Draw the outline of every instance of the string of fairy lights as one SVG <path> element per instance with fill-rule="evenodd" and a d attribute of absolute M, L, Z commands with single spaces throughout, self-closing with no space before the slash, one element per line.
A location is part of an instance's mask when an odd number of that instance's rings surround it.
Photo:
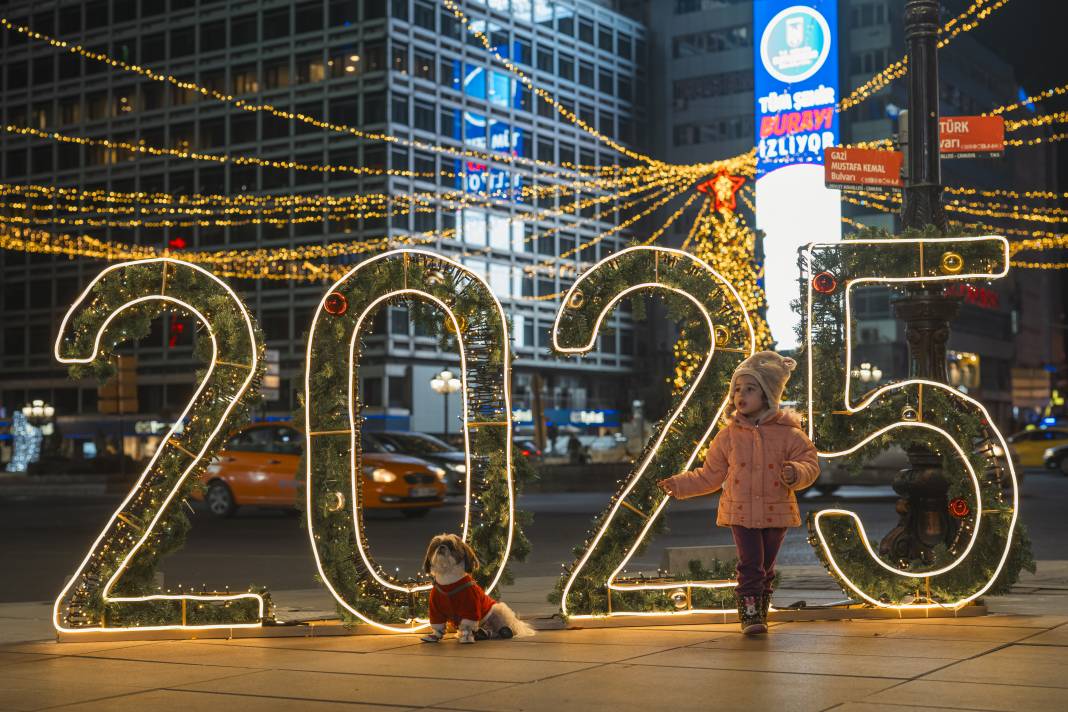
<path fill-rule="evenodd" d="M 530 182 L 512 190 L 475 193 L 460 191 L 323 195 L 180 194 L 86 190 L 48 186 L 0 184 L 0 248 L 109 259 L 167 255 L 169 248 L 109 241 L 95 235 L 51 234 L 44 227 L 85 230 L 222 228 L 261 225 L 276 228 L 325 220 L 348 235 L 360 220 L 380 220 L 452 210 L 460 220 L 465 207 L 493 208 L 516 201 L 561 204 L 560 208 L 531 210 L 510 216 L 508 222 L 583 214 L 583 218 L 543 230 L 528 230 L 521 245 L 614 216 L 615 224 L 545 260 L 521 268 L 527 275 L 569 275 L 588 265 L 581 256 L 599 243 L 670 207 L 702 178 L 719 171 L 751 178 L 755 172 L 755 151 L 710 163 L 670 165 L 622 145 L 589 125 L 498 52 L 478 22 L 468 17 L 453 0 L 440 1 L 497 62 L 565 120 L 638 165 L 596 166 L 540 160 L 507 153 L 436 144 L 369 131 L 254 102 L 72 44 L 1 17 L 2 28 L 109 67 L 239 108 L 363 139 L 406 146 L 440 154 L 538 172 L 557 182 Z M 452 240 L 464 254 L 490 254 L 490 248 L 464 245 L 461 225 L 445 229 L 305 246 L 182 251 L 183 259 L 225 270 L 227 276 L 318 280 L 334 273 L 327 261 L 402 246 Z M 298 171 L 435 180 L 463 178 L 460 173 L 341 164 L 317 164 L 194 149 L 188 142 L 174 147 L 71 135 L 29 126 L 5 125 L 0 128 L 10 134 L 98 148 L 111 153 L 114 160 L 157 157 Z M 1019 199 L 1051 200 L 1065 197 L 1048 192 L 949 188 L 946 193 L 964 198 L 947 200 L 947 210 L 965 217 L 1059 225 L 1068 219 L 1068 209 L 1020 203 Z M 975 28 L 1010 0 L 976 0 L 940 28 L 940 48 Z M 839 102 L 839 111 L 855 107 L 908 70 L 904 59 L 888 66 Z M 1027 239 L 1014 241 L 1017 251 L 1064 248 L 1066 236 L 1050 231 L 1009 228 L 1001 231 Z M 1068 112 L 1058 111 L 1038 116 L 1006 119 L 1006 132 L 1068 124 Z M 987 114 L 1002 115 L 1068 93 L 1068 83 L 993 109 Z M 698 200 L 692 193 L 657 226 L 646 233 L 645 245 L 660 239 Z M 848 203 L 883 210 L 895 210 L 894 201 L 862 192 L 842 195 Z M 1007 139 L 1007 147 L 1026 147 L 1063 140 L 1068 133 Z M 695 242 L 703 204 L 685 241 Z M 877 148 L 892 144 L 890 138 L 857 144 Z M 586 217 L 584 212 L 608 202 L 614 203 Z M 583 192 L 596 196 L 582 201 Z"/>
<path fill-rule="evenodd" d="M 961 13 L 948 21 L 940 30 L 938 49 L 944 48 L 957 37 L 974 29 L 994 12 L 1007 4 L 1011 0 L 973 0 L 972 4 Z M 897 79 L 904 77 L 908 70 L 908 58 L 906 56 L 892 63 L 855 89 L 840 101 L 837 107 L 839 111 L 845 111 L 858 105 Z"/>

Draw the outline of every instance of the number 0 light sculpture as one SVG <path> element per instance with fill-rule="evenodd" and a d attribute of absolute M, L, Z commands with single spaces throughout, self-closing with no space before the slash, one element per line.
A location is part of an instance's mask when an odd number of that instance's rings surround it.
<path fill-rule="evenodd" d="M 462 534 L 483 560 L 479 573 L 487 592 L 499 583 L 512 546 L 514 510 L 511 439 L 510 359 L 506 317 L 502 307 L 483 278 L 456 261 L 421 250 L 395 250 L 364 261 L 337 281 L 324 297 L 312 323 L 306 354 L 305 392 L 306 454 L 306 513 L 309 533 L 319 575 L 339 604 L 356 619 L 389 631 L 412 631 L 423 627 L 429 581 L 400 582 L 375 563 L 363 526 L 360 433 L 362 424 L 359 391 L 360 338 L 374 312 L 392 300 L 423 301 L 444 312 L 446 330 L 456 337 L 459 348 L 467 479 Z M 485 506 L 472 513 L 480 497 L 507 502 L 506 518 L 483 518 Z"/>

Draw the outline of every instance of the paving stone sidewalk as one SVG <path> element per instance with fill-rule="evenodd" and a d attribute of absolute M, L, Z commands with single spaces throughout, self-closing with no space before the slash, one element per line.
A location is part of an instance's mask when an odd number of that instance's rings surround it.
<path fill-rule="evenodd" d="M 304 637 L 221 640 L 54 643 L 49 626 L 49 603 L 0 604 L 0 710 L 92 710 L 96 711 L 241 710 L 505 710 L 840 710 L 844 712 L 901 712 L 905 710 L 1065 710 L 1068 699 L 1068 562 L 1041 562 L 1038 575 L 1025 577 L 1010 596 L 988 599 L 990 615 L 955 619 L 776 622 L 767 636 L 745 639 L 734 624 L 540 631 L 536 638 L 461 646 L 451 639 L 436 645 L 421 644 L 413 635 Z M 823 583 L 819 570 L 788 570 L 775 601 L 782 604 L 803 598 L 813 603 L 842 597 Z M 549 579 L 521 579 L 502 596 L 527 616 L 551 613 L 543 598 Z M 329 605 L 318 590 L 276 593 L 284 615 L 312 613 Z"/>

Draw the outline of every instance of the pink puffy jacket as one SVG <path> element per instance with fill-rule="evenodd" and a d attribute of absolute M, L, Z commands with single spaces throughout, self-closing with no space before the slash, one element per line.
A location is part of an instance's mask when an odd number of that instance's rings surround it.
<path fill-rule="evenodd" d="M 726 527 L 739 525 L 750 528 L 796 527 L 801 525 L 798 505 L 794 492 L 806 488 L 814 483 L 820 473 L 816 449 L 802 430 L 797 414 L 791 411 L 777 411 L 756 424 L 739 414 L 715 436 L 709 448 L 703 466 L 667 479 L 668 490 L 677 498 L 684 499 L 712 493 L 723 488 L 718 508 L 717 525 Z M 791 488 L 781 478 L 783 466 L 788 463 L 794 466 L 798 479 Z"/>

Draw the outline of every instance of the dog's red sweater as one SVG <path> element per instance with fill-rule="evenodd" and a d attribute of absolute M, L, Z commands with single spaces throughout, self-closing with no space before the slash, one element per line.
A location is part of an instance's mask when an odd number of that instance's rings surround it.
<path fill-rule="evenodd" d="M 469 575 L 465 576 L 452 584 L 442 585 L 434 583 L 429 602 L 429 616 L 431 624 L 443 624 L 450 621 L 458 627 L 462 619 L 481 621 L 496 603 Z"/>

